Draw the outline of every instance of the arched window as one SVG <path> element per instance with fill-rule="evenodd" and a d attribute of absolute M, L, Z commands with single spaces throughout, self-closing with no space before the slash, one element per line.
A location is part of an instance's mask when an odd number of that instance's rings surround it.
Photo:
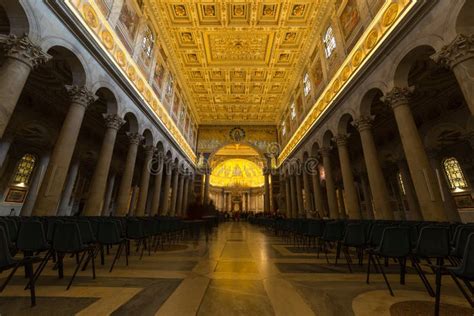
<path fill-rule="evenodd" d="M 142 50 L 145 55 L 149 58 L 152 57 L 152 54 L 155 42 L 155 38 L 154 35 L 149 26 L 146 26 L 142 39 Z"/>
<path fill-rule="evenodd" d="M 326 31 L 324 35 L 323 40 L 325 50 L 325 54 L 326 58 L 329 58 L 332 54 L 334 51 L 336 47 L 336 41 L 333 30 L 332 26 L 329 26 Z"/>
<path fill-rule="evenodd" d="M 291 120 L 294 120 L 296 117 L 296 109 L 295 102 L 293 101 L 290 107 L 290 114 Z"/>
<path fill-rule="evenodd" d="M 402 194 L 405 195 L 406 195 L 406 192 L 405 187 L 401 173 L 402 172 L 398 172 L 397 177 L 398 183 Z"/>
<path fill-rule="evenodd" d="M 281 132 L 282 136 L 285 136 L 286 134 L 286 124 L 284 120 L 281 125 Z"/>
<path fill-rule="evenodd" d="M 468 189 L 468 184 L 466 180 L 463 172 L 459 163 L 455 157 L 451 157 L 443 160 L 443 167 L 447 177 L 449 183 L 450 189 L 454 191 L 459 190 Z"/>
<path fill-rule="evenodd" d="M 304 91 L 304 95 L 306 96 L 310 93 L 311 89 L 311 83 L 310 78 L 308 73 L 305 73 L 305 75 L 303 81 Z"/>
<path fill-rule="evenodd" d="M 31 177 L 36 161 L 36 157 L 31 154 L 25 154 L 19 161 L 14 172 L 12 181 L 12 185 L 19 186 L 26 186 L 30 183 Z"/>
<path fill-rule="evenodd" d="M 166 95 L 168 98 L 172 97 L 174 88 L 174 81 L 172 75 L 170 74 L 168 78 L 168 80 L 166 88 Z"/>

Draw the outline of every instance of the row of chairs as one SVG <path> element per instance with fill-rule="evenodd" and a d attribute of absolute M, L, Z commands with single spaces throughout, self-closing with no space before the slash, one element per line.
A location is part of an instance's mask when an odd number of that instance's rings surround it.
<path fill-rule="evenodd" d="M 252 223 L 262 226 L 273 233 L 283 237 L 288 242 L 293 242 L 293 246 L 317 246 L 318 256 L 320 251 L 324 251 L 328 262 L 328 248 L 334 247 L 336 255 L 335 265 L 342 252 L 348 266 L 349 272 L 353 271 L 350 250 L 354 249 L 360 265 L 363 264 L 364 254 L 368 258 L 366 283 L 369 283 L 371 265 L 381 272 L 390 294 L 394 294 L 384 269 L 391 258 L 400 265 L 400 284 L 405 284 L 406 263 L 408 259 L 423 283 L 429 295 L 435 298 L 435 313 L 439 313 L 439 307 L 442 275 L 447 274 L 451 276 L 470 305 L 474 307 L 473 295 L 474 289 L 470 282 L 474 281 L 474 224 L 458 224 L 434 222 L 350 220 L 308 220 L 296 219 L 290 220 L 262 218 L 251 218 Z M 436 274 L 436 292 L 432 287 L 422 266 L 425 266 Z"/>
<path fill-rule="evenodd" d="M 136 245 L 136 252 L 141 250 L 140 260 L 147 249 L 150 256 L 152 248 L 155 252 L 160 248 L 184 238 L 189 231 L 193 229 L 192 223 L 185 222 L 177 218 L 165 217 L 46 217 L 0 217 L 0 272 L 11 269 L 10 273 L 0 288 L 0 292 L 3 291 L 19 267 L 24 266 L 28 282 L 25 288 L 30 290 L 32 307 L 36 304 L 35 289 L 35 283 L 51 259 L 55 263 L 53 269 L 57 269 L 59 278 L 64 278 L 64 258 L 68 255 L 76 258 L 76 266 L 66 289 L 70 288 L 76 275 L 81 267 L 84 272 L 90 263 L 92 270 L 92 278 L 96 278 L 95 265 L 95 258 L 100 256 L 102 266 L 105 260 L 105 253 L 109 253 L 110 248 L 114 246 L 118 247 L 109 270 L 111 273 L 117 261 L 125 252 L 125 259 L 127 267 L 132 240 Z M 23 259 L 16 259 L 15 254 L 23 254 Z M 34 263 L 39 263 L 38 267 L 33 272 Z"/>

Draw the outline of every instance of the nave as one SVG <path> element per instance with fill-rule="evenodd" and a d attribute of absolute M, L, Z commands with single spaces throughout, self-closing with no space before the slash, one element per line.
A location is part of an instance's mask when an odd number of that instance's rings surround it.
<path fill-rule="evenodd" d="M 142 260 L 132 243 L 129 265 L 125 266 L 124 257 L 119 260 L 110 274 L 109 267 L 117 247 L 112 248 L 103 265 L 96 259 L 96 280 L 92 279 L 90 269 L 79 272 L 71 288 L 66 292 L 65 288 L 75 266 L 74 258 L 65 257 L 65 279 L 59 279 L 51 261 L 36 283 L 37 305 L 32 309 L 29 305 L 29 292 L 23 289 L 27 279 L 18 272 L 0 298 L 0 309 L 4 315 L 106 315 L 126 315 L 132 313 L 138 315 L 375 315 L 433 315 L 433 299 L 428 295 L 416 273 L 408 265 L 405 286 L 398 283 L 398 265 L 392 261 L 386 271 L 395 295 L 390 295 L 380 274 L 372 272 L 370 285 L 365 283 L 366 259 L 363 268 L 353 264 L 354 273 L 349 273 L 343 258 L 335 265 L 335 254 L 331 249 L 328 255 L 329 264 L 323 254 L 318 258 L 315 249 L 295 243 L 280 232 L 275 236 L 275 230 L 245 222 L 224 222 L 212 230 L 207 241 L 203 231 L 198 240 L 189 235 L 184 239 L 178 239 L 149 254 L 145 251 Z M 473 312 L 449 277 L 443 277 L 441 315 L 472 315 Z M 434 275 L 428 272 L 428 279 L 434 285 Z M 4 282 L 4 273 L 0 282 Z"/>

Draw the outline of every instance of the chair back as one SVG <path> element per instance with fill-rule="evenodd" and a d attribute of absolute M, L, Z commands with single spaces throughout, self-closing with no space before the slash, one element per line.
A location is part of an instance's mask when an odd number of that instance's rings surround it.
<path fill-rule="evenodd" d="M 56 224 L 55 232 L 53 238 L 53 249 L 59 252 L 74 252 L 79 251 L 84 249 L 84 245 L 81 236 L 78 224 L 76 223 L 71 222 L 67 223 L 62 223 Z"/>
<path fill-rule="evenodd" d="M 463 257 L 465 248 L 467 243 L 468 237 L 471 233 L 474 233 L 474 226 L 466 225 L 462 225 L 464 226 L 461 226 L 456 237 L 454 248 L 452 250 L 451 254 L 456 257 L 462 258 Z"/>
<path fill-rule="evenodd" d="M 383 233 L 385 228 L 387 228 L 387 224 L 377 223 L 373 225 L 372 225 L 369 236 L 369 242 L 370 246 L 375 247 L 379 246 L 381 242 Z"/>
<path fill-rule="evenodd" d="M 5 228 L 0 226 L 0 270 L 3 268 L 8 266 L 14 263 L 14 260 L 11 255 L 9 248 L 9 240 L 5 232 Z"/>
<path fill-rule="evenodd" d="M 116 244 L 121 242 L 121 238 L 120 229 L 118 226 L 120 224 L 116 222 L 111 220 L 100 221 L 98 228 L 97 241 L 101 244 L 106 244 L 104 245 L 111 244 Z"/>
<path fill-rule="evenodd" d="M 36 220 L 28 220 L 21 223 L 18 235 L 17 244 L 17 249 L 24 251 L 40 251 L 48 249 L 49 245 L 47 241 L 43 225 L 40 221 Z"/>
<path fill-rule="evenodd" d="M 16 242 L 18 234 L 18 226 L 16 221 L 11 218 L 5 218 L 4 220 L 7 224 L 9 229 L 10 239 L 12 242 Z"/>
<path fill-rule="evenodd" d="M 366 233 L 366 229 L 367 225 L 364 223 L 360 222 L 358 223 L 350 223 L 346 226 L 345 233 L 343 241 L 344 244 L 348 246 L 353 246 L 357 247 L 364 246 L 367 242 L 366 238 L 367 234 Z"/>
<path fill-rule="evenodd" d="M 450 251 L 449 240 L 449 232 L 448 228 L 440 226 L 426 226 L 421 228 L 419 236 L 415 250 L 416 254 L 423 257 L 444 257 L 448 256 Z"/>
<path fill-rule="evenodd" d="M 470 233 L 467 239 L 466 245 L 464 249 L 464 253 L 461 266 L 460 273 L 463 277 L 473 282 L 474 278 L 474 233 Z"/>
<path fill-rule="evenodd" d="M 398 227 L 388 227 L 383 230 L 382 238 L 378 251 L 381 255 L 389 257 L 405 257 L 410 253 L 411 249 L 411 244 L 409 232 L 408 228 Z"/>
<path fill-rule="evenodd" d="M 328 241 L 338 241 L 342 240 L 344 232 L 344 225 L 342 222 L 336 221 L 334 222 L 330 222 L 326 224 L 322 238 L 323 240 Z"/>
<path fill-rule="evenodd" d="M 96 241 L 90 222 L 86 220 L 80 220 L 76 222 L 79 228 L 83 244 L 90 244 L 95 242 Z"/>
<path fill-rule="evenodd" d="M 144 238 L 145 234 L 144 236 L 143 222 L 139 220 L 131 220 L 127 221 L 127 228 L 126 233 L 128 238 L 135 239 L 137 239 Z"/>

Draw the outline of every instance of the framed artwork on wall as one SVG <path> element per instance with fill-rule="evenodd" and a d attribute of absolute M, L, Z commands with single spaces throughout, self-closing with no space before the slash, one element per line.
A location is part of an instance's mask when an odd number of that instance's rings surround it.
<path fill-rule="evenodd" d="M 5 197 L 5 202 L 10 203 L 23 203 L 26 197 L 27 192 L 28 190 L 27 189 L 19 188 L 9 188 L 7 193 Z"/>
<path fill-rule="evenodd" d="M 459 195 L 453 196 L 455 203 L 458 208 L 474 208 L 474 201 L 471 195 L 469 194 L 465 194 L 463 195 Z"/>

